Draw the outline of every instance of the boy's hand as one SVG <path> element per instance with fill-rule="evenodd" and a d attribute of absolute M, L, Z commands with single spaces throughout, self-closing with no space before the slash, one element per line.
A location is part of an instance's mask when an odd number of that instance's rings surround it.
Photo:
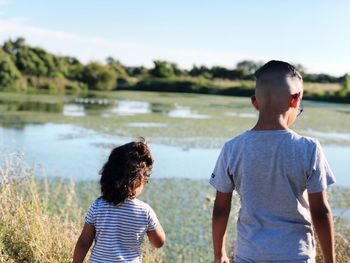
<path fill-rule="evenodd" d="M 325 263 L 336 263 L 335 254 L 335 246 L 334 229 L 332 212 L 329 204 L 326 191 L 318 193 L 313 193 L 308 195 L 309 199 L 310 210 L 314 227 L 319 239 L 324 258 Z"/>
<path fill-rule="evenodd" d="M 229 217 L 231 206 L 232 193 L 224 193 L 217 191 L 213 209 L 212 222 L 212 230 L 213 244 L 215 260 L 213 261 L 216 263 L 229 263 L 229 259 L 226 255 L 225 247 L 226 231 L 227 222 Z"/>
<path fill-rule="evenodd" d="M 214 263 L 229 263 L 229 258 L 225 255 L 220 258 L 216 258 L 214 261 Z"/>

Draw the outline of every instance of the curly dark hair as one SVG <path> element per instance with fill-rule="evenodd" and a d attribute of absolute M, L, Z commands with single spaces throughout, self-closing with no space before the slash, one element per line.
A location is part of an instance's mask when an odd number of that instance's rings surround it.
<path fill-rule="evenodd" d="M 153 164 L 153 158 L 150 150 L 144 138 L 140 138 L 137 140 L 115 148 L 112 150 L 107 162 L 104 165 L 100 172 L 101 176 L 100 182 L 102 197 L 106 201 L 115 205 L 122 203 L 127 199 L 135 197 L 135 189 L 140 186 L 143 180 L 150 175 Z"/>

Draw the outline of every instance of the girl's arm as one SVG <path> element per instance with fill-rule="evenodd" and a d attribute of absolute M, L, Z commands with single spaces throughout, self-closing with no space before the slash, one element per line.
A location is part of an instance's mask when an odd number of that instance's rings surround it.
<path fill-rule="evenodd" d="M 150 242 L 153 247 L 158 248 L 162 247 L 164 244 L 166 239 L 164 231 L 159 222 L 155 230 L 148 231 L 147 234 L 148 238 Z"/>
<path fill-rule="evenodd" d="M 81 234 L 79 238 L 75 247 L 73 258 L 73 263 L 82 263 L 88 251 L 92 244 L 95 237 L 95 227 L 92 225 L 85 223 Z"/>

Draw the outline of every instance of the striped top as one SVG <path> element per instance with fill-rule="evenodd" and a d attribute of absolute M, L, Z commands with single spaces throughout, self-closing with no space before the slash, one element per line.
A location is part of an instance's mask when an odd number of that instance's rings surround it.
<path fill-rule="evenodd" d="M 116 206 L 109 203 L 100 197 L 92 204 L 85 218 L 86 223 L 94 226 L 96 231 L 95 240 L 91 255 L 90 262 L 95 263 L 104 262 L 102 263 L 121 262 L 142 262 L 141 246 L 145 233 L 155 229 L 158 224 L 158 220 L 152 208 L 147 204 L 135 198 L 127 200 L 123 203 Z"/>

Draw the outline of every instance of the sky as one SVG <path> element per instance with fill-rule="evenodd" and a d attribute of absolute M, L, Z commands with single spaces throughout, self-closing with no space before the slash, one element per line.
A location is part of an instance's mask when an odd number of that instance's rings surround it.
<path fill-rule="evenodd" d="M 28 44 L 42 47 L 56 54 L 75 56 L 85 63 L 92 60 L 104 62 L 106 57 L 111 56 L 130 66 L 152 66 L 155 59 L 168 60 L 188 69 L 194 65 L 235 67 L 236 63 L 245 59 L 265 62 L 272 59 L 284 60 L 294 64 L 302 64 L 309 73 L 326 73 L 339 76 L 350 72 L 350 1 L 332 0 L 240 0 L 179 0 L 175 1 L 153 0 L 83 0 L 48 0 L 0 0 L 0 44 L 11 38 L 24 37 Z"/>

